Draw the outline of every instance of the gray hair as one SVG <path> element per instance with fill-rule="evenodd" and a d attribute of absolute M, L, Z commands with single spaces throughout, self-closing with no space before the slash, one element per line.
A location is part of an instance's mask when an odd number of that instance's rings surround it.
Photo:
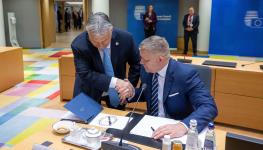
<path fill-rule="evenodd" d="M 146 50 L 151 53 L 158 53 L 169 58 L 170 56 L 169 44 L 168 43 L 165 38 L 158 36 L 152 36 L 150 37 L 145 39 L 141 42 L 140 47 L 140 51 L 145 50 Z"/>
<path fill-rule="evenodd" d="M 99 36 L 105 35 L 105 34 L 113 29 L 113 25 L 110 22 L 107 15 L 101 12 L 93 14 L 89 17 L 88 22 L 86 28 L 87 32 L 88 32 L 94 35 Z"/>

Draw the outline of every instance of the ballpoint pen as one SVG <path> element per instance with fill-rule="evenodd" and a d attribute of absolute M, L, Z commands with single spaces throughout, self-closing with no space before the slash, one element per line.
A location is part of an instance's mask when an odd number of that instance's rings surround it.
<path fill-rule="evenodd" d="M 112 123 L 109 115 L 108 118 L 109 125 L 110 127 Z"/>
<path fill-rule="evenodd" d="M 151 129 L 154 133 L 155 130 L 151 125 Z"/>

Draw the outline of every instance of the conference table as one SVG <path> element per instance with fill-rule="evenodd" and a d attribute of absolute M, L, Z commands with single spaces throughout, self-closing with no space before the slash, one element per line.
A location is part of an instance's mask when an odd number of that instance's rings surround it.
<path fill-rule="evenodd" d="M 40 144 L 46 141 L 52 142 L 52 144 L 48 147 L 54 150 L 67 150 L 84 149 L 79 147 L 61 142 L 62 138 L 66 135 L 61 135 L 53 132 L 52 128 L 52 124 L 60 120 L 58 119 L 51 123 L 42 130 L 25 139 L 21 142 L 13 147 L 11 148 L 19 150 L 24 149 L 32 149 L 33 144 Z M 218 129 L 215 129 L 216 137 L 216 141 L 217 149 L 220 150 L 224 150 L 225 146 L 226 132 Z M 128 114 L 128 113 L 129 112 L 125 111 L 116 110 L 108 108 L 104 108 L 102 112 L 107 114 L 114 115 L 124 116 Z M 150 147 L 140 144 L 129 142 L 139 147 L 144 150 L 154 150 L 155 148 Z M 91 127 L 90 125 L 86 124 L 78 124 L 79 126 L 84 127 Z M 103 131 L 107 129 L 101 128 L 97 127 L 99 129 Z M 2 148 L 7 150 L 9 148 Z"/>
<path fill-rule="evenodd" d="M 263 62 L 259 62 L 255 63 L 253 59 L 246 58 L 246 60 L 238 60 L 235 58 L 210 58 L 190 57 L 186 57 L 187 59 L 191 59 L 194 65 L 202 66 L 203 62 L 207 60 L 217 61 L 232 62 L 238 63 L 237 64 L 236 68 L 221 67 L 215 66 L 209 66 L 212 72 L 211 81 L 211 94 L 215 99 L 219 112 L 217 117 L 215 121 L 220 123 L 253 129 L 263 131 L 263 115 L 262 111 L 263 105 L 263 70 L 259 69 L 259 65 L 263 65 Z M 65 55 L 67 56 L 62 56 L 59 60 L 60 91 L 60 95 L 61 101 L 66 100 L 72 99 L 73 87 L 74 86 L 75 74 L 73 55 Z M 146 107 L 145 103 L 139 105 L 138 109 L 145 111 Z M 175 59 L 181 58 L 183 60 L 184 56 L 171 56 Z M 241 66 L 245 64 L 249 64 L 250 65 Z M 133 106 L 131 103 L 131 109 Z"/>

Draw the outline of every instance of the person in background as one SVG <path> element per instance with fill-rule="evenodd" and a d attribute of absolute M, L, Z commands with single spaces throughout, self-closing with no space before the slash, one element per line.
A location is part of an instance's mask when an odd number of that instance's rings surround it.
<path fill-rule="evenodd" d="M 125 31 L 114 28 L 110 22 L 106 14 L 99 12 L 91 16 L 88 20 L 86 31 L 77 36 L 72 42 L 71 47 L 73 52 L 76 71 L 74 90 L 74 97 L 83 92 L 95 100 L 100 103 L 102 98 L 105 100 L 108 107 L 118 109 L 123 109 L 125 105 L 120 104 L 120 99 L 117 91 L 120 87 L 125 89 L 124 93 L 131 95 L 133 92 L 133 86 L 136 86 L 138 82 L 140 74 L 140 60 L 139 51 L 134 42 L 134 40 L 131 34 Z M 129 69 L 128 78 L 126 80 L 126 64 L 128 63 L 130 67 Z"/>
<path fill-rule="evenodd" d="M 145 38 L 147 38 L 153 35 L 155 35 L 156 31 L 156 27 L 157 19 L 156 13 L 154 12 L 153 5 L 149 5 L 147 8 L 147 10 L 145 14 L 143 15 L 144 29 L 145 34 Z"/>
<path fill-rule="evenodd" d="M 57 12 L 57 22 L 58 28 L 58 32 L 61 33 L 61 26 L 62 18 L 61 7 L 58 7 Z"/>
<path fill-rule="evenodd" d="M 142 83 L 147 85 L 142 95 L 140 101 L 147 101 L 147 114 L 153 116 L 165 117 L 181 121 L 175 124 L 168 124 L 160 127 L 155 130 L 152 136 L 155 139 L 159 139 L 169 134 L 171 138 L 180 137 L 186 134 L 189 128 L 189 123 L 192 118 L 198 121 L 197 129 L 200 133 L 217 115 L 218 111 L 214 100 L 209 91 L 201 80 L 196 69 L 189 65 L 178 62 L 170 57 L 169 46 L 165 38 L 157 36 L 151 36 L 141 42 L 139 50 L 140 50 L 141 62 L 142 66 L 141 69 L 140 78 Z M 136 89 L 136 92 L 130 97 L 125 96 L 125 88 L 119 89 L 119 93 L 123 94 L 121 97 L 131 98 L 127 102 L 135 102 L 139 95 L 141 89 Z"/>
<path fill-rule="evenodd" d="M 68 8 L 66 8 L 65 11 L 64 15 L 65 29 L 66 33 L 69 29 L 70 31 L 70 21 L 71 19 L 70 14 Z"/>
<path fill-rule="evenodd" d="M 186 55 L 187 55 L 188 49 L 189 38 L 191 38 L 193 50 L 193 55 L 196 56 L 197 56 L 197 38 L 199 23 L 199 16 L 194 13 L 194 8 L 190 6 L 188 14 L 185 15 L 183 20 L 184 34 L 184 50 L 183 54 Z"/>
<path fill-rule="evenodd" d="M 79 31 L 82 27 L 83 16 L 83 12 L 81 8 L 77 13 L 78 15 L 78 16 L 77 22 L 78 26 Z"/>

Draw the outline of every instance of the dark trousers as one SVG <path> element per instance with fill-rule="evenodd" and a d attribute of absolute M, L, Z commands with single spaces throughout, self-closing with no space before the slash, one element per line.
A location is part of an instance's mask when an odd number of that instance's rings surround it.
<path fill-rule="evenodd" d="M 197 55 L 197 32 L 193 31 L 184 31 L 184 54 L 187 54 L 188 50 L 188 45 L 190 37 L 191 38 L 193 50 L 194 55 Z"/>
<path fill-rule="evenodd" d="M 145 38 L 147 38 L 153 35 L 155 35 L 155 30 L 151 30 L 147 29 L 149 30 L 144 29 L 145 34 Z"/>
<path fill-rule="evenodd" d="M 70 22 L 65 22 L 65 31 L 68 32 L 66 31 L 70 30 Z"/>
<path fill-rule="evenodd" d="M 59 20 L 58 23 L 58 32 L 61 33 L 61 24 Z"/>

